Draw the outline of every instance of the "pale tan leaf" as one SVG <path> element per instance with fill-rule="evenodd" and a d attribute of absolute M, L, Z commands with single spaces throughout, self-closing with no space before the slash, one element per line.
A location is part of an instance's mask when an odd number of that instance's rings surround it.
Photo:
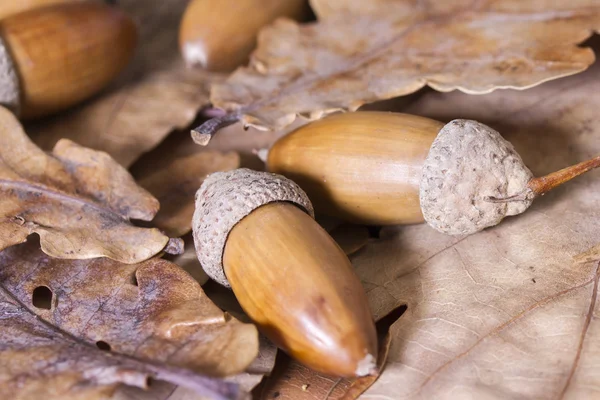
<path fill-rule="evenodd" d="M 258 337 L 255 326 L 241 323 L 219 310 L 205 295 L 197 282 L 177 266 L 164 260 L 152 259 L 137 265 L 128 265 L 105 259 L 69 261 L 53 259 L 41 252 L 37 243 L 31 241 L 0 252 L 0 362 L 0 397 L 13 399 L 42 398 L 53 399 L 76 398 L 104 398 L 120 383 L 142 387 L 146 386 L 148 377 L 186 386 L 211 398 L 237 398 L 235 387 L 198 375 L 222 376 L 243 372 L 257 355 Z"/>
<path fill-rule="evenodd" d="M 391 329 L 393 336 L 388 364 L 380 378 L 365 394 L 365 398 L 422 399 L 484 398 L 489 399 L 580 399 L 597 397 L 600 380 L 595 366 L 600 359 L 600 327 L 596 319 L 598 301 L 600 222 L 600 181 L 598 172 L 592 172 L 545 196 L 520 216 L 509 218 L 496 227 L 462 238 L 445 236 L 424 225 L 383 228 L 380 241 L 370 241 L 352 260 L 367 290 L 373 313 L 377 319 L 402 303 L 408 306 L 406 313 Z M 600 64 L 582 74 L 546 84 L 526 92 L 505 91 L 479 97 L 457 94 L 428 93 L 405 110 L 439 119 L 470 118 L 492 125 L 510 140 L 537 176 L 600 153 L 600 118 L 597 112 L 600 100 L 595 94 L 600 90 Z"/>
<path fill-rule="evenodd" d="M 462 10 L 467 3 L 465 1 L 439 2 L 435 2 L 415 0 L 375 0 L 365 1 L 345 0 L 310 0 L 311 7 L 319 19 L 334 17 L 338 14 L 343 13 L 350 13 L 356 15 L 381 15 L 384 8 L 389 14 L 393 14 L 395 18 L 408 18 L 416 12 L 421 13 L 425 12 L 432 15 L 441 15 Z M 514 1 L 503 1 L 503 3 L 494 6 L 510 8 L 510 3 L 516 4 L 520 8 L 524 7 L 524 2 L 518 0 Z M 529 3 L 534 10 L 537 6 L 535 2 L 530 0 Z M 548 2 L 542 0 L 541 7 Z"/>
<path fill-rule="evenodd" d="M 163 250 L 169 251 L 174 243 L 157 229 L 142 228 L 131 225 L 129 219 L 151 220 L 158 210 L 159 203 L 152 195 L 137 185 L 129 173 L 105 153 L 88 149 L 66 139 L 59 141 L 50 155 L 43 152 L 31 142 L 12 113 L 4 108 L 0 108 L 0 227 L 0 250 L 25 241 L 28 235 L 35 233 L 39 234 L 43 251 L 56 258 L 83 259 L 105 256 L 126 263 L 140 262 L 153 256 Z"/>
<path fill-rule="evenodd" d="M 105 151 L 110 154 L 122 165 L 129 166 L 142 154 L 156 146 L 174 129 L 187 127 L 194 119 L 199 109 L 208 102 L 208 85 L 214 80 L 220 79 L 220 75 L 207 73 L 201 70 L 187 70 L 178 51 L 177 40 L 180 19 L 188 0 L 174 0 L 166 2 L 161 0 L 121 0 L 118 5 L 134 18 L 140 29 L 139 47 L 134 60 L 119 82 L 112 89 L 68 113 L 36 124 L 35 131 L 31 131 L 35 141 L 44 149 L 50 149 L 61 138 L 69 138 L 87 147 Z"/>
<path fill-rule="evenodd" d="M 390 0 L 373 3 L 361 1 L 335 2 L 343 8 L 330 13 L 320 8 L 324 2 L 317 2 L 319 11 L 327 16 L 316 23 L 301 25 L 283 18 L 262 31 L 249 67 L 237 69 L 224 83 L 213 86 L 211 100 L 214 105 L 229 111 L 227 115 L 207 122 L 194 131 L 194 139 L 204 145 L 218 128 L 238 120 L 247 125 L 268 128 L 280 128 L 289 124 L 299 115 L 312 119 L 320 118 L 325 113 L 340 110 L 354 110 L 366 103 L 408 94 L 428 85 L 439 91 L 459 90 L 473 94 L 487 93 L 499 88 L 528 88 L 549 80 L 581 72 L 595 60 L 592 49 L 576 46 L 600 28 L 600 4 L 594 0 L 583 0 L 558 3 L 550 0 L 525 0 L 502 2 L 465 0 L 450 2 L 425 3 L 402 0 Z"/>

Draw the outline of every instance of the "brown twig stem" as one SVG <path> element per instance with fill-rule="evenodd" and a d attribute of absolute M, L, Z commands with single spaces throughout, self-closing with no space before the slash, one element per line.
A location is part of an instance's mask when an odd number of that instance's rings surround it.
<path fill-rule="evenodd" d="M 537 197 L 543 195 L 549 191 L 576 177 L 600 166 L 600 155 L 581 163 L 564 168 L 541 177 L 537 177 L 530 179 L 525 190 L 512 196 L 498 198 L 491 196 L 486 197 L 485 200 L 494 203 L 501 203 L 532 200 Z"/>
<path fill-rule="evenodd" d="M 233 124 L 240 120 L 240 115 L 235 113 L 225 114 L 211 119 L 205 122 L 191 131 L 192 138 L 196 144 L 206 146 L 209 142 L 213 135 L 220 129 Z"/>
<path fill-rule="evenodd" d="M 591 170 L 600 166 L 600 155 L 589 160 L 564 168 L 560 170 L 541 177 L 532 178 L 528 183 L 528 189 L 532 191 L 535 196 L 540 196 L 574 178 Z"/>

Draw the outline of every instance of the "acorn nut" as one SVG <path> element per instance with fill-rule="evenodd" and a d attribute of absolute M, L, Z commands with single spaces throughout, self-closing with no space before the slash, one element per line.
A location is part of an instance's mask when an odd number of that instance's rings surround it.
<path fill-rule="evenodd" d="M 230 71 L 247 61 L 250 54 L 255 47 L 258 33 L 265 25 L 269 24 L 279 17 L 286 17 L 299 20 L 309 13 L 306 0 L 222 0 L 218 1 L 208 0 L 192 0 L 185 11 L 180 27 L 179 40 L 180 49 L 187 66 L 198 66 L 213 71 Z"/>
<path fill-rule="evenodd" d="M 55 4 L 76 1 L 81 1 L 79 0 L 2 0 L 0 3 L 0 19 L 25 11 L 37 8 L 39 8 Z"/>
<path fill-rule="evenodd" d="M 136 42 L 136 29 L 133 21 L 117 8 L 94 2 L 70 2 L 32 9 L 10 16 L 0 21 L 0 104 L 8 107 L 25 119 L 45 116 L 65 109 L 88 98 L 106 86 L 130 61 Z"/>
<path fill-rule="evenodd" d="M 364 290 L 347 257 L 335 242 L 313 219 L 313 208 L 305 193 L 292 181 L 279 175 L 245 169 L 238 169 L 233 171 L 210 174 L 196 194 L 196 208 L 193 220 L 194 241 L 199 261 L 208 275 L 224 286 L 231 287 L 242 307 L 269 339 L 308 367 L 327 374 L 347 377 L 368 375 L 375 372 L 377 341 L 375 328 Z"/>
<path fill-rule="evenodd" d="M 375 225 L 409 224 L 425 221 L 440 232 L 453 235 L 470 234 L 497 224 L 505 217 L 520 214 L 530 206 L 535 198 L 572 178 L 600 165 L 600 156 L 543 177 L 535 178 L 510 143 L 495 130 L 479 122 L 468 120 L 454 120 L 447 124 L 414 115 L 379 112 L 357 112 L 333 115 L 301 127 L 277 141 L 267 153 L 267 170 L 285 175 L 299 184 L 313 200 L 317 211 L 359 223 Z"/>

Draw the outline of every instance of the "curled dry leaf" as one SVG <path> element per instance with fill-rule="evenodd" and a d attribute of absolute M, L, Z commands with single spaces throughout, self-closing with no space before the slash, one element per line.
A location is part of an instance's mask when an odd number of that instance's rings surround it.
<path fill-rule="evenodd" d="M 367 2 L 357 0 L 340 2 L 315 1 L 316 9 L 323 17 L 316 23 L 301 25 L 289 20 L 279 20 L 262 31 L 249 67 L 237 69 L 224 83 L 212 86 L 211 103 L 228 111 L 227 115 L 209 121 L 193 131 L 195 142 L 205 145 L 218 128 L 239 120 L 247 125 L 266 128 L 280 128 L 289 124 L 299 115 L 312 119 L 320 118 L 324 113 L 340 110 L 355 110 L 362 104 L 412 93 L 426 85 L 440 91 L 460 90 L 469 93 L 486 93 L 498 88 L 528 88 L 543 82 L 583 71 L 595 60 L 592 49 L 576 46 L 600 28 L 600 4 L 594 0 L 558 3 L 550 0 L 485 1 L 421 2 L 406 0 Z"/>
<path fill-rule="evenodd" d="M 60 138 L 69 138 L 87 147 L 105 151 L 115 158 L 122 165 L 129 166 L 142 154 L 156 146 L 174 129 L 187 127 L 194 119 L 199 109 L 208 102 L 208 87 L 211 82 L 222 79 L 221 75 L 208 73 L 204 71 L 186 69 L 178 51 L 177 39 L 180 20 L 188 0 L 171 0 L 167 2 L 160 0 L 120 0 L 117 5 L 135 19 L 140 31 L 139 47 L 134 60 L 119 82 L 111 90 L 64 115 L 37 124 L 30 130 L 36 143 L 45 149 L 51 149 Z"/>
<path fill-rule="evenodd" d="M 75 398 L 103 398 L 121 383 L 145 388 L 148 378 L 164 380 L 190 388 L 206 397 L 215 399 L 236 398 L 240 395 L 235 386 L 199 375 L 222 376 L 243 372 L 258 354 L 258 335 L 254 325 L 241 323 L 219 310 L 205 295 L 197 282 L 177 266 L 164 260 L 152 259 L 137 265 L 120 264 L 107 259 L 69 261 L 53 259 L 41 252 L 33 241 L 4 250 L 0 255 L 0 397 L 17 399 L 38 398 L 56 399 Z"/>
<path fill-rule="evenodd" d="M 597 249 L 600 242 L 600 174 L 593 172 L 542 198 L 526 213 L 516 218 L 509 218 L 503 224 L 467 237 L 458 238 L 445 236 L 424 225 L 383 229 L 380 241 L 372 241 L 353 258 L 353 263 L 366 287 L 373 312 L 377 318 L 400 304 L 407 304 L 408 310 L 391 329 L 393 337 L 387 366 L 380 378 L 367 392 L 366 397 L 404 399 L 508 398 L 533 399 L 547 398 L 568 399 L 597 397 L 600 380 L 595 367 L 600 360 L 600 327 L 597 318 L 600 254 Z M 428 93 L 406 110 L 442 120 L 468 118 L 485 122 L 505 133 L 535 174 L 542 174 L 600 153 L 598 108 L 600 100 L 595 94 L 600 90 L 600 64 L 582 74 L 546 84 L 526 92 L 504 91 L 480 97 L 452 94 Z"/>
<path fill-rule="evenodd" d="M 126 263 L 140 262 L 153 256 L 163 250 L 178 252 L 178 240 L 171 241 L 157 229 L 142 228 L 131 225 L 128 219 L 151 220 L 159 208 L 159 202 L 146 191 L 137 185 L 129 173 L 105 153 L 91 150 L 65 139 L 58 142 L 51 155 L 46 154 L 31 142 L 12 113 L 4 108 L 0 108 L 0 235 L 0 250 L 25 241 L 28 235 L 35 233 L 39 235 L 43 251 L 54 257 L 72 259 L 83 259 L 103 256 Z"/>

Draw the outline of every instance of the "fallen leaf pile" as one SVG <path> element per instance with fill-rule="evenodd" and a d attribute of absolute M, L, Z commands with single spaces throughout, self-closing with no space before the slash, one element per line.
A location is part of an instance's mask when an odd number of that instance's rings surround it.
<path fill-rule="evenodd" d="M 594 171 L 544 196 L 524 214 L 468 237 L 448 237 L 425 225 L 378 227 L 354 226 L 329 218 L 317 218 L 348 254 L 366 290 L 380 338 L 378 374 L 354 380 L 342 380 L 314 373 L 281 353 L 258 333 L 230 291 L 208 280 L 196 259 L 190 232 L 195 193 L 209 173 L 242 167 L 264 168 L 257 154 L 294 126 L 336 111 L 365 107 L 411 113 L 446 121 L 458 118 L 474 119 L 494 127 L 511 142 L 537 177 L 600 154 L 600 97 L 600 63 L 593 64 L 598 43 L 585 40 L 600 29 L 600 2 L 593 0 L 563 2 L 536 0 L 427 2 L 408 0 L 310 0 L 317 21 L 301 24 L 283 18 L 262 30 L 250 64 L 229 76 L 186 69 L 177 49 L 177 30 L 187 0 L 121 0 L 116 3 L 137 21 L 141 44 L 129 69 L 103 93 L 65 113 L 23 127 L 5 108 L 0 111 L 0 399 L 206 400 L 254 398 L 268 400 L 363 399 L 573 399 L 598 397 L 600 382 L 595 366 L 600 362 L 600 326 L 596 321 L 600 276 L 600 176 Z M 207 147 L 193 145 L 188 128 L 197 121 L 203 122 L 194 139 L 205 144 L 215 132 L 229 124 Z M 372 103 L 415 92 L 390 102 Z"/>
<path fill-rule="evenodd" d="M 124 394 L 123 384 L 154 390 L 169 382 L 204 398 L 221 399 L 241 398 L 272 368 L 273 352 L 258 358 L 258 338 L 255 326 L 239 322 L 216 307 L 205 295 L 197 282 L 176 264 L 150 257 L 162 251 L 181 252 L 180 240 L 171 240 L 155 227 L 179 237 L 190 228 L 187 219 L 195 191 L 209 172 L 237 167 L 237 154 L 209 152 L 182 159 L 160 159 L 157 165 L 140 172 L 140 180 L 158 199 L 139 185 L 120 164 L 127 166 L 163 139 L 175 127 L 187 126 L 206 102 L 208 77 L 204 72 L 184 70 L 175 46 L 178 21 L 186 1 L 148 6 L 147 2 L 130 1 L 120 3 L 140 24 L 143 44 L 128 74 L 108 92 L 70 112 L 28 127 L 35 141 L 52 154 L 45 153 L 28 139 L 19 123 L 4 108 L 0 112 L 2 214 L 0 266 L 0 398 L 30 399 L 105 398 Z M 151 221 L 159 211 L 159 199 L 164 205 L 150 228 L 138 227 L 140 221 Z M 41 240 L 28 236 L 35 232 Z"/>
<path fill-rule="evenodd" d="M 281 19 L 261 32 L 258 46 L 248 67 L 240 68 L 223 83 L 212 87 L 211 102 L 230 113 L 207 122 L 193 132 L 195 141 L 205 145 L 219 127 L 239 120 L 249 126 L 280 129 L 293 122 L 297 115 L 316 120 L 327 113 L 342 110 L 355 110 L 363 104 L 412 93 L 426 85 L 443 92 L 457 89 L 472 94 L 487 93 L 499 88 L 529 88 L 545 81 L 577 73 L 588 67 L 595 60 L 592 49 L 576 46 L 600 28 L 600 4 L 594 0 L 560 3 L 547 0 L 485 1 L 420 2 L 410 0 L 348 1 L 333 1 L 311 0 L 319 22 L 300 25 L 294 21 Z"/>

